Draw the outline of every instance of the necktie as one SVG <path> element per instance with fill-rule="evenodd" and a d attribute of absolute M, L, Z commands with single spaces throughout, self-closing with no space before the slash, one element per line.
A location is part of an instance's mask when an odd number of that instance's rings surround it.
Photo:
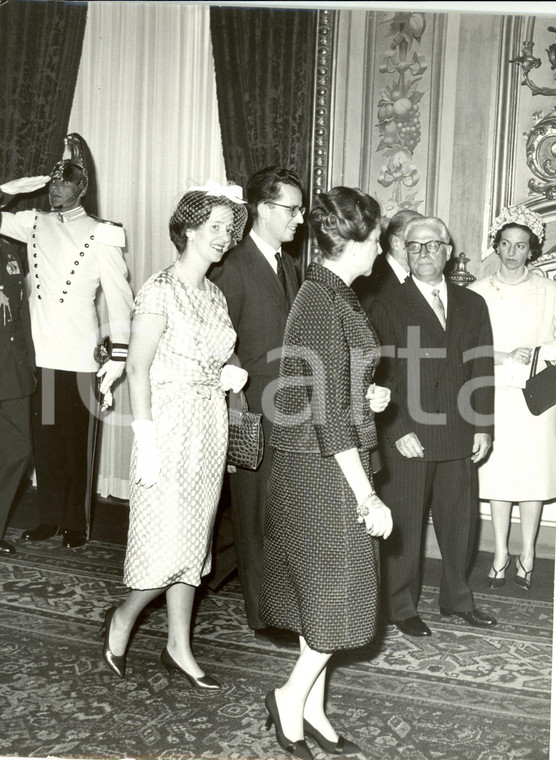
<path fill-rule="evenodd" d="M 444 306 L 442 301 L 440 298 L 438 289 L 433 289 L 432 292 L 433 299 L 432 302 L 432 307 L 438 319 L 441 324 L 443 329 L 447 328 L 446 327 L 446 316 Z"/>
<path fill-rule="evenodd" d="M 287 287 L 285 274 L 281 257 L 280 252 L 276 252 L 275 256 L 277 264 L 277 275 L 282 285 L 284 292 L 287 298 Z"/>

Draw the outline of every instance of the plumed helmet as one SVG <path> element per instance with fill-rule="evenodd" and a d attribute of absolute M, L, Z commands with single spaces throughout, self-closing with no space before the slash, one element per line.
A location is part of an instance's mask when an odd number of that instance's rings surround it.
<path fill-rule="evenodd" d="M 64 152 L 61 160 L 56 164 L 51 173 L 51 178 L 71 182 L 79 187 L 80 191 L 85 194 L 88 188 L 89 183 L 90 159 L 89 161 L 90 153 L 83 138 L 77 133 L 70 133 L 64 139 Z"/>

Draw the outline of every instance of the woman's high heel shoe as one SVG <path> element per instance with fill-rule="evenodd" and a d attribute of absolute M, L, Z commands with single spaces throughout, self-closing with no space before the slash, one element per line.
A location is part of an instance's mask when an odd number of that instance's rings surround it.
<path fill-rule="evenodd" d="M 530 571 L 526 571 L 521 561 L 521 558 L 518 556 L 516 560 L 516 574 L 514 577 L 514 584 L 523 589 L 528 590 L 530 589 L 531 581 L 531 576 L 533 571 L 533 567 Z M 524 577 L 517 575 L 517 571 L 520 569 L 525 573 Z"/>
<path fill-rule="evenodd" d="M 125 675 L 126 665 L 126 654 L 119 656 L 114 655 L 110 649 L 109 644 L 109 639 L 112 620 L 117 607 L 115 606 L 107 610 L 100 632 L 104 637 L 104 643 L 102 655 L 104 661 L 109 668 L 122 679 Z"/>
<path fill-rule="evenodd" d="M 274 691 L 270 691 L 265 698 L 265 704 L 268 714 L 265 725 L 267 731 L 274 723 L 276 738 L 279 744 L 285 751 L 301 760 L 313 760 L 313 756 L 304 739 L 293 742 L 284 735 L 282 728 Z"/>
<path fill-rule="evenodd" d="M 362 751 L 360 747 L 353 742 L 339 735 L 337 742 L 326 739 L 320 732 L 304 719 L 303 725 L 305 734 L 313 739 L 323 750 L 329 754 L 348 755 L 358 754 Z"/>
<path fill-rule="evenodd" d="M 494 576 L 489 576 L 487 580 L 487 584 L 489 588 L 498 588 L 504 585 L 506 581 L 505 572 L 509 566 L 511 561 L 510 555 L 508 554 L 506 561 L 504 565 L 501 569 L 497 570 L 494 567 L 494 565 L 491 566 L 492 571 L 494 572 Z M 504 576 L 500 577 L 498 576 L 504 573 Z"/>
<path fill-rule="evenodd" d="M 171 682 L 175 671 L 185 676 L 191 685 L 196 688 L 210 690 L 217 690 L 222 688 L 222 685 L 215 679 L 209 675 L 206 675 L 198 678 L 188 673 L 182 668 L 178 664 L 168 652 L 166 647 L 161 654 L 161 662 L 166 668 L 168 672 L 170 682 Z"/>

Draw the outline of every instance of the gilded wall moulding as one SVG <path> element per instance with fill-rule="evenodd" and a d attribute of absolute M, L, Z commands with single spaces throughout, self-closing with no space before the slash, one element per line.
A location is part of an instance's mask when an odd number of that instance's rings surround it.
<path fill-rule="evenodd" d="M 315 84 L 313 122 L 311 184 L 309 195 L 309 204 L 311 208 L 313 197 L 328 190 L 329 157 L 331 136 L 331 130 L 333 122 L 332 105 L 332 98 L 334 74 L 334 42 L 336 26 L 336 11 L 330 10 L 320 10 L 318 14 L 316 55 L 314 80 Z M 310 253 L 311 258 L 317 255 L 318 251 L 313 242 Z"/>
<path fill-rule="evenodd" d="M 538 120 L 527 136 L 526 147 L 526 161 L 530 171 L 541 181 L 539 182 L 532 177 L 529 181 L 528 186 L 531 192 L 540 194 L 550 199 L 556 199 L 556 109 Z"/>

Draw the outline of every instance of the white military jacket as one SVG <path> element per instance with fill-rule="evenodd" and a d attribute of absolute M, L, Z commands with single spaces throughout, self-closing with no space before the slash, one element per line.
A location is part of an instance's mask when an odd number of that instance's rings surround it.
<path fill-rule="evenodd" d="M 66 212 L 21 211 L 14 214 L 2 212 L 0 234 L 26 243 L 29 263 L 28 288 L 32 333 L 38 367 L 83 372 L 98 371 L 98 365 L 93 356 L 94 349 L 99 337 L 109 334 L 114 343 L 128 345 L 133 297 L 127 278 L 127 268 L 121 252 L 126 240 L 123 227 L 89 217 L 81 206 Z M 108 310 L 109 326 L 100 327 L 95 303 L 98 288 L 102 288 Z"/>

